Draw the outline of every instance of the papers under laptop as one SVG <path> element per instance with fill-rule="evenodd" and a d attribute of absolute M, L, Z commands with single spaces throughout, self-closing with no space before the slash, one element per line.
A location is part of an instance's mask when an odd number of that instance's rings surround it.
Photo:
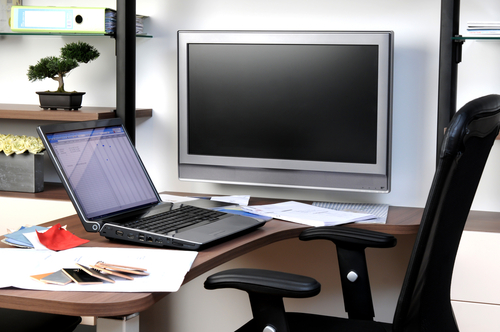
<path fill-rule="evenodd" d="M 261 220 L 224 213 L 194 206 L 196 201 L 177 204 L 162 202 L 138 154 L 127 135 L 119 118 L 102 120 L 53 124 L 38 127 L 37 130 L 85 229 L 89 232 L 97 232 L 109 239 L 115 239 L 161 247 L 179 248 L 191 250 L 198 250 L 262 226 L 265 222 Z M 167 218 L 178 226 L 167 225 Z"/>

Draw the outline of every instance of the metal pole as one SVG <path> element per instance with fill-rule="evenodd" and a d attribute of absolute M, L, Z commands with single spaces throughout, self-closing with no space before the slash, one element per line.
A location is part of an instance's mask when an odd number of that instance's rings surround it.
<path fill-rule="evenodd" d="M 136 0 L 117 0 L 117 10 L 116 45 L 116 110 L 117 116 L 121 118 L 128 133 L 133 143 L 135 144 L 136 115 L 135 96 L 136 50 Z"/>
<path fill-rule="evenodd" d="M 444 137 L 444 131 L 456 111 L 457 89 L 457 80 L 458 64 L 461 60 L 461 44 L 451 39 L 459 34 L 460 6 L 460 0 L 441 0 L 441 26 L 440 43 L 439 66 L 438 110 L 437 133 L 437 160 L 440 154 L 440 150 Z"/>

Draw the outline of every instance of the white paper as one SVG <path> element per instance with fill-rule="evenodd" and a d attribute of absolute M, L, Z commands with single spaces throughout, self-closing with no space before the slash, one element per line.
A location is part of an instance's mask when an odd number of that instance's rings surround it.
<path fill-rule="evenodd" d="M 196 200 L 196 198 L 183 196 L 179 196 L 167 194 L 160 194 L 160 197 L 163 202 L 178 203 L 180 203 L 188 201 Z"/>
<path fill-rule="evenodd" d="M 314 226 L 332 226 L 363 220 L 376 218 L 374 215 L 368 214 L 338 211 L 319 207 L 303 203 L 289 201 L 281 203 L 256 206 L 243 207 L 244 210 L 250 212 L 288 221 Z"/>
<path fill-rule="evenodd" d="M 248 195 L 233 195 L 231 196 L 222 196 L 212 197 L 211 200 L 216 201 L 230 203 L 241 206 L 247 206 L 249 202 L 250 196 Z"/>
<path fill-rule="evenodd" d="M 39 240 L 38 236 L 36 232 L 31 232 L 29 233 L 25 233 L 23 234 L 26 238 L 29 242 L 30 241 L 34 248 L 34 249 L 39 250 L 50 250 L 42 244 Z"/>
<path fill-rule="evenodd" d="M 180 288 L 186 274 L 190 269 L 198 253 L 191 251 L 160 249 L 110 248 L 98 248 L 82 247 L 57 252 L 46 250 L 18 249 L 0 248 L 0 264 L 7 273 L 0 274 L 0 288 L 9 287 L 38 290 L 77 291 L 120 292 L 175 292 Z M 86 265 L 93 265 L 99 261 L 116 264 L 146 268 L 150 275 L 146 276 L 139 276 L 131 280 L 114 277 L 115 283 L 106 283 L 95 285 L 80 285 L 73 283 L 64 286 L 47 284 L 34 280 L 30 276 L 44 273 L 55 272 L 62 268 L 76 268 L 76 262 Z"/>

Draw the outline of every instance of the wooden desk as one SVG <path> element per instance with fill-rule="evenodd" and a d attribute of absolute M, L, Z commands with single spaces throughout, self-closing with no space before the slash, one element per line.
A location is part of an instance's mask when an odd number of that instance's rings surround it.
<path fill-rule="evenodd" d="M 169 293 L 107 293 L 85 292 L 62 292 L 25 290 L 13 288 L 2 288 L 0 292 L 0 307 L 69 315 L 109 317 L 114 316 L 124 316 L 145 310 Z M 211 269 L 242 255 L 275 242 L 296 237 L 308 226 L 276 220 L 271 220 L 260 229 L 223 243 L 200 252 L 191 269 L 187 274 L 184 283 L 186 283 Z M 421 208 L 391 207 L 386 225 L 372 224 L 353 224 L 352 227 L 382 231 L 396 235 L 413 234 L 417 232 L 422 212 Z M 68 230 L 80 237 L 91 241 L 83 246 L 93 247 L 134 247 L 136 245 L 112 242 L 96 233 L 87 233 L 81 225 L 79 218 L 75 215 L 44 224 L 46 226 L 59 222 L 63 225 L 68 225 Z M 484 228 L 493 224 L 493 220 L 500 220 L 499 213 L 473 212 L 471 216 L 472 223 Z M 277 202 L 277 200 L 252 198 L 250 204 L 263 204 Z M 0 247 L 4 248 L 9 247 L 1 242 Z"/>

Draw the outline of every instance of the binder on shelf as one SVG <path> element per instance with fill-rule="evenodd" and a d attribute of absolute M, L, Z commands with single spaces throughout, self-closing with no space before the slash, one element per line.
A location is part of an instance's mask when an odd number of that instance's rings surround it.
<path fill-rule="evenodd" d="M 44 32 L 65 33 L 77 33 L 104 34 L 114 32 L 116 17 L 116 12 L 112 9 L 101 7 L 49 7 L 27 6 L 12 6 L 10 23 L 12 31 L 19 32 L 29 32 L 40 33 Z"/>

